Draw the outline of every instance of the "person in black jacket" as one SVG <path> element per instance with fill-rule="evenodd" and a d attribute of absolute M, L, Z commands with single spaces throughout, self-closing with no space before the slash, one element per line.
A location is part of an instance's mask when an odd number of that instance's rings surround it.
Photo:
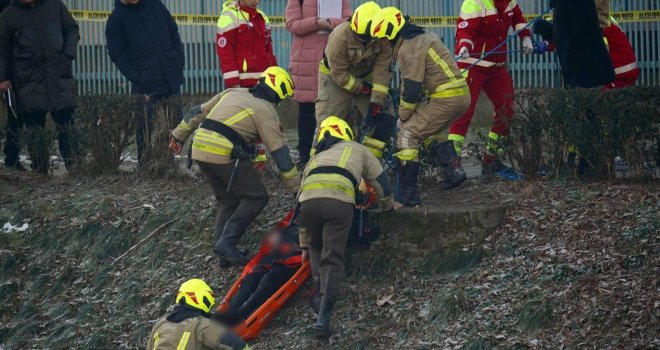
<path fill-rule="evenodd" d="M 7 138 L 4 149 L 6 166 L 20 168 L 19 157 L 19 134 L 24 124 L 30 131 L 32 137 L 29 148 L 33 170 L 47 174 L 49 166 L 49 149 L 50 142 L 45 132 L 38 130 L 45 125 L 46 114 L 50 113 L 57 127 L 60 152 L 68 168 L 72 165 L 73 151 L 76 145 L 70 134 L 75 109 L 78 103 L 77 85 L 72 72 L 72 62 L 76 56 L 77 47 L 80 37 L 77 23 L 61 0 L 12 0 L 10 5 L 0 15 L 0 91 L 11 92 L 16 103 L 16 108 L 11 110 L 8 117 Z"/>
<path fill-rule="evenodd" d="M 609 84 L 613 82 L 615 78 L 614 70 L 609 53 L 605 44 L 599 22 L 595 4 L 593 0 L 550 0 L 550 6 L 554 8 L 554 31 L 553 36 L 564 79 L 564 83 L 566 87 L 592 88 Z"/>
<path fill-rule="evenodd" d="M 180 94 L 180 88 L 184 80 L 183 72 L 185 59 L 184 48 L 179 35 L 178 27 L 170 13 L 163 3 L 158 0 L 115 0 L 115 7 L 106 24 L 106 36 L 108 53 L 111 59 L 121 72 L 131 83 L 133 94 L 145 95 L 147 115 L 138 119 L 136 134 L 136 141 L 138 149 L 138 158 L 141 162 L 145 148 L 145 138 L 148 139 L 153 121 L 154 108 L 158 104 Z"/>

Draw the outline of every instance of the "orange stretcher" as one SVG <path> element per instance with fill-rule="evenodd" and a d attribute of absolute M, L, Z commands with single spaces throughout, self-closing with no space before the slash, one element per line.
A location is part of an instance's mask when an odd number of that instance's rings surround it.
<path fill-rule="evenodd" d="M 311 274 L 311 269 L 308 261 L 302 262 L 298 268 L 297 272 L 275 293 L 249 317 L 243 322 L 234 328 L 234 331 L 246 341 L 251 340 L 258 336 L 272 318 L 276 315 L 279 310 L 305 283 L 309 278 Z M 254 266 L 258 263 L 265 253 L 264 244 L 262 244 L 260 250 L 250 261 L 245 267 L 240 277 L 234 284 L 229 291 L 218 308 L 218 312 L 225 312 L 229 307 L 231 299 L 236 295 L 244 278 L 253 270 Z M 277 226 L 278 229 L 289 229 L 294 225 L 298 213 L 297 209 L 292 209 L 282 221 Z"/>

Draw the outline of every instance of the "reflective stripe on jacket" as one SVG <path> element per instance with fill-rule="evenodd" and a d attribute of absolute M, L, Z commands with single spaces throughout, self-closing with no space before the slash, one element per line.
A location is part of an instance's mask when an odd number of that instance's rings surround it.
<path fill-rule="evenodd" d="M 187 115 L 172 133 L 177 140 L 184 141 L 196 130 L 192 146 L 192 155 L 193 159 L 215 164 L 228 164 L 231 160 L 231 151 L 234 145 L 225 137 L 216 132 L 201 128 L 197 129 L 206 118 L 222 123 L 230 127 L 245 139 L 246 143 L 262 140 L 268 151 L 275 151 L 286 145 L 287 141 L 280 123 L 278 113 L 273 104 L 267 101 L 253 96 L 247 89 L 239 88 L 235 89 L 229 89 L 217 95 L 199 107 L 197 113 Z"/>
<path fill-rule="evenodd" d="M 621 79 L 622 78 L 636 80 L 639 76 L 639 70 L 634 49 L 625 33 L 614 21 L 611 25 L 603 29 L 603 35 L 608 48 L 617 79 Z"/>
<path fill-rule="evenodd" d="M 466 80 L 461 73 L 449 50 L 435 33 L 426 32 L 411 39 L 402 39 L 395 49 L 395 56 L 399 65 L 402 83 L 400 109 L 414 110 L 422 95 L 433 98 L 452 97 L 470 94 Z M 410 91 L 420 84 L 422 91 Z"/>
<path fill-rule="evenodd" d="M 270 22 L 265 13 L 260 10 L 242 6 L 235 0 L 229 0 L 224 3 L 222 12 L 218 20 L 216 42 L 217 53 L 220 59 L 221 67 L 226 88 L 237 85 L 244 87 L 251 87 L 256 85 L 261 73 L 268 67 L 277 65 L 277 61 L 273 51 Z"/>
<path fill-rule="evenodd" d="M 220 340 L 227 331 L 220 323 L 201 316 L 200 316 L 177 322 L 171 322 L 163 318 L 156 323 L 148 339 L 146 349 L 151 350 L 181 349 L 190 350 L 208 350 L 212 349 L 233 350 L 231 347 L 221 344 Z"/>
<path fill-rule="evenodd" d="M 327 166 L 344 168 L 356 179 L 363 179 L 376 188 L 378 195 L 382 198 L 382 188 L 375 179 L 384 171 L 377 158 L 365 147 L 355 142 L 342 141 L 325 150 L 314 155 L 310 160 L 305 169 L 298 201 L 302 202 L 312 199 L 325 198 L 334 199 L 349 203 L 355 204 L 355 188 L 350 179 L 345 176 L 335 173 L 321 173 L 309 175 L 313 169 Z"/>
<path fill-rule="evenodd" d="M 390 82 L 392 77 L 391 67 L 392 55 L 392 49 L 387 39 L 378 39 L 370 42 L 365 45 L 351 29 L 349 22 L 344 22 L 333 30 L 328 39 L 328 44 L 325 51 L 328 67 L 324 67 L 323 62 L 319 73 L 329 74 L 338 86 L 352 93 L 358 93 L 362 88 L 365 82 L 372 83 L 372 90 L 371 101 L 384 104 L 388 95 Z"/>
<path fill-rule="evenodd" d="M 461 8 L 461 12 L 457 22 L 456 45 L 455 55 L 459 52 L 462 47 L 467 47 L 471 54 L 478 54 L 488 52 L 507 39 L 509 28 L 513 27 L 515 31 L 522 29 L 526 24 L 523 14 L 516 0 L 464 0 Z M 493 67 L 502 66 L 507 60 L 507 54 L 488 55 L 487 61 L 477 65 L 485 67 Z M 481 57 L 476 55 L 467 60 L 459 60 L 459 68 L 466 68 Z M 519 33 L 520 38 L 531 37 L 531 30 L 526 29 Z M 508 51 L 506 43 L 500 47 L 497 51 Z"/>

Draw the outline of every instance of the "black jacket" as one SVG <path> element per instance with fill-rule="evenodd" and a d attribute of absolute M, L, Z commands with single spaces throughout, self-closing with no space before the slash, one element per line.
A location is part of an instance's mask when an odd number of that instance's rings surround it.
<path fill-rule="evenodd" d="M 29 113 L 55 111 L 77 107 L 77 87 L 72 71 L 72 62 L 75 58 L 77 47 L 80 37 L 77 23 L 60 0 L 36 0 L 35 7 L 28 6 L 17 0 L 12 0 L 10 6 L 5 9 L 0 16 L 0 81 L 11 80 L 14 87 L 19 111 Z"/>
<path fill-rule="evenodd" d="M 142 0 L 136 5 L 126 5 L 119 0 L 115 0 L 115 8 L 107 21 L 106 30 L 107 47 L 109 56 L 122 73 L 132 84 L 132 92 L 143 94 L 165 94 L 178 92 L 183 82 L 184 50 L 178 31 L 178 27 L 168 10 L 160 0 Z"/>
<path fill-rule="evenodd" d="M 564 82 L 567 87 L 575 87 L 590 88 L 608 84 L 615 80 L 614 69 L 600 28 L 594 0 L 554 0 L 554 38 L 557 48 L 557 52 L 562 68 Z"/>

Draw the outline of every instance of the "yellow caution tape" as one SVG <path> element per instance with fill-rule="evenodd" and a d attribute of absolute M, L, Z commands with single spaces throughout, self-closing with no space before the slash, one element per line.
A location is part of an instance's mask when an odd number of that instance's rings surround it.
<path fill-rule="evenodd" d="M 660 20 L 660 11 L 656 10 L 649 10 L 645 11 L 637 11 L 615 12 L 610 14 L 620 23 L 643 22 L 654 22 Z M 415 23 L 423 27 L 437 28 L 446 27 L 455 27 L 458 17 L 448 16 L 419 16 L 421 17 L 410 17 Z M 219 15 L 172 14 L 175 20 L 179 25 L 216 25 Z M 70 12 L 75 19 L 82 21 L 106 21 L 111 13 L 107 11 L 70 10 Z M 285 18 L 280 16 L 269 17 L 272 27 L 281 27 L 285 26 Z M 524 17 L 528 21 L 535 19 L 538 15 L 532 14 Z M 551 14 L 544 18 L 551 19 Z"/>

